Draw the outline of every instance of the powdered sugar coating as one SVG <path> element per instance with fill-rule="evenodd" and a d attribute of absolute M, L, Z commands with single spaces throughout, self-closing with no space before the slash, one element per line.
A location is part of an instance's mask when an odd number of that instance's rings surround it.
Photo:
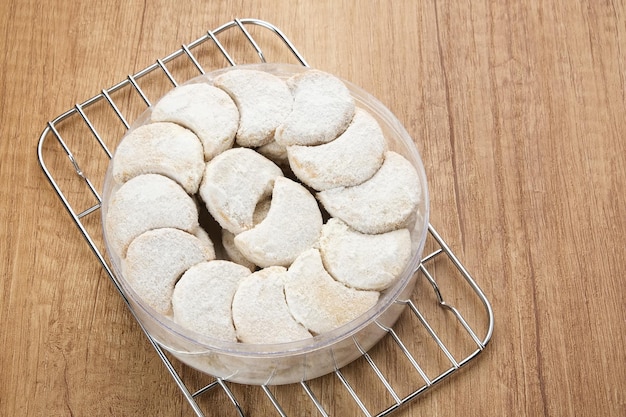
<path fill-rule="evenodd" d="M 367 111 L 357 108 L 352 122 L 344 132 L 331 142 L 316 146 L 307 146 L 295 145 L 287 147 L 289 163 L 297 178 L 318 191 L 343 186 L 352 186 L 360 184 L 373 176 L 382 165 L 387 145 L 381 129 L 377 122 Z"/>
<path fill-rule="evenodd" d="M 122 269 L 124 276 L 133 289 L 152 307 L 157 311 L 166 315 L 171 314 L 171 302 L 174 286 L 182 274 L 191 267 L 201 262 L 214 259 L 215 255 L 213 248 L 203 244 L 201 240 L 190 234 L 181 230 L 170 228 L 160 228 L 145 232 L 134 239 L 129 246 L 127 256 L 122 262 Z"/>
<path fill-rule="evenodd" d="M 213 80 L 213 84 L 227 92 L 237 105 L 240 116 L 239 125 L 236 136 L 237 145 L 248 147 L 257 147 L 265 145 L 273 140 L 275 131 L 279 124 L 285 119 L 292 109 L 293 98 L 287 85 L 282 79 L 263 71 L 244 69 L 235 69 L 221 74 Z"/>
<path fill-rule="evenodd" d="M 282 170 L 268 159 L 248 148 L 233 148 L 222 153 L 207 164 L 199 192 L 209 211 L 222 227 L 235 234 L 248 230 L 254 226 L 253 217 L 256 206 L 263 199 L 271 194 L 275 179 L 283 175 Z"/>
<path fill-rule="evenodd" d="M 319 192 L 317 196 L 324 207 L 332 216 L 340 219 L 354 229 L 364 233 L 372 234 L 383 233 L 407 227 L 410 220 L 415 216 L 421 197 L 422 191 L 417 173 L 409 161 L 399 154 L 389 150 L 385 155 L 385 160 L 380 168 L 373 177 L 359 185 L 351 187 L 339 187 Z"/>
<path fill-rule="evenodd" d="M 284 284 L 286 269 L 278 266 L 274 266 L 261 270 L 250 275 L 242 280 L 234 296 L 232 306 L 233 320 L 239 340 L 245 343 L 269 344 L 278 343 L 283 343 L 311 338 L 312 336 L 304 327 L 295 320 L 288 309 L 284 294 Z"/>
<path fill-rule="evenodd" d="M 379 293 L 375 291 L 361 291 L 347 287 L 333 279 L 324 268 L 319 251 L 315 249 L 309 249 L 301 254 L 289 268 L 285 282 L 285 296 L 290 312 L 297 321 L 301 323 L 310 331 L 317 334 L 333 330 L 351 321 L 365 312 L 375 305 L 379 297 Z"/>
<path fill-rule="evenodd" d="M 108 242 L 113 251 L 120 257 L 124 257 L 128 246 L 133 239 L 142 233 L 155 228 L 170 227 L 181 229 L 192 233 L 199 227 L 197 206 L 193 200 L 180 185 L 168 178 L 157 174 L 145 174 L 133 178 L 125 183 L 115 192 L 110 200 L 105 223 Z"/>
<path fill-rule="evenodd" d="M 347 128 L 355 112 L 355 102 L 348 89 L 342 81 L 328 73 L 316 70 L 309 70 L 292 77 L 288 80 L 294 99 L 292 112 L 276 130 L 275 139 L 278 143 L 284 146 L 297 145 L 318 145 L 332 141 Z"/>
<path fill-rule="evenodd" d="M 201 140 L 203 147 L 205 160 L 208 161 L 225 150 L 232 147 L 239 123 L 239 113 L 235 104 L 227 93 L 220 89 L 205 83 L 196 83 L 176 87 L 160 99 L 153 107 L 150 117 L 151 122 L 170 122 L 177 123 L 194 132 Z"/>
<path fill-rule="evenodd" d="M 232 320 L 232 300 L 241 280 L 252 273 L 242 265 L 220 259 L 196 264 L 188 269 L 176 284 L 172 296 L 172 303 L 174 321 L 191 330 L 220 340 L 236 342 L 237 340 L 235 329 Z"/>
<path fill-rule="evenodd" d="M 364 234 L 352 229 L 339 219 L 331 218 L 323 227 L 319 243 L 319 247 L 323 262 L 325 268 L 333 278 L 350 287 L 358 289 L 382 291 L 394 283 L 404 270 L 410 258 L 412 250 L 410 233 L 407 228 L 380 234 Z"/>
<path fill-rule="evenodd" d="M 167 122 L 160 122 L 142 125 L 131 131 L 125 136 L 117 148 L 113 162 L 113 176 L 116 181 L 121 184 L 138 175 L 150 173 L 160 174 L 168 177 L 179 183 L 188 194 L 196 194 L 203 174 L 204 164 L 203 147 L 197 136 L 191 131 L 176 124 Z"/>
<path fill-rule="evenodd" d="M 245 257 L 257 265 L 264 267 L 275 265 L 286 266 L 290 265 L 301 252 L 311 247 L 319 238 L 322 225 L 322 216 L 314 197 L 302 185 L 283 177 L 278 177 L 274 184 L 270 209 L 265 219 L 253 228 L 236 236 L 234 240 L 236 246 Z"/>

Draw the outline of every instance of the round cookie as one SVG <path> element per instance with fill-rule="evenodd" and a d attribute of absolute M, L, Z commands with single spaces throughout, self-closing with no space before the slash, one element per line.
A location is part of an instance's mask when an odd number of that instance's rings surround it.
<path fill-rule="evenodd" d="M 371 234 L 384 233 L 389 231 L 407 227 L 410 220 L 416 213 L 422 192 L 417 174 L 411 163 L 402 156 L 389 150 L 385 155 L 385 160 L 380 168 L 373 177 L 359 185 L 351 187 L 340 187 L 322 191 L 317 194 L 318 199 L 331 216 L 341 219 L 352 228 L 362 233 Z"/>
<path fill-rule="evenodd" d="M 319 191 L 342 186 L 352 186 L 360 184 L 372 177 L 378 170 L 383 162 L 387 146 L 383 133 L 377 121 L 365 110 L 357 108 L 352 122 L 341 135 L 331 142 L 317 146 L 307 146 L 295 145 L 287 147 L 289 163 L 294 173 L 298 178 L 309 186 Z"/>
<path fill-rule="evenodd" d="M 163 175 L 177 182 L 190 194 L 196 194 L 203 174 L 204 165 L 203 147 L 197 136 L 191 131 L 173 123 L 164 122 L 141 125 L 128 133 L 117 147 L 113 163 L 113 176 L 116 181 L 121 184 L 138 175 L 150 173 Z"/>
<path fill-rule="evenodd" d="M 339 79 L 330 74 L 316 70 L 308 70 L 290 78 L 287 82 L 291 89 L 294 99 L 292 112 L 276 130 L 274 139 L 283 146 L 298 145 L 318 145 L 332 141 L 347 128 L 355 112 L 355 104 L 354 100 L 345 84 Z"/>
<path fill-rule="evenodd" d="M 171 302 L 174 286 L 182 274 L 195 264 L 213 259 L 215 255 L 213 249 L 191 234 L 178 229 L 170 228 L 160 228 L 145 232 L 133 240 L 129 246 L 126 258 L 122 262 L 122 271 L 124 276 L 133 289 L 143 300 L 157 311 L 167 315 L 171 314 Z"/>
<path fill-rule="evenodd" d="M 107 239 L 112 250 L 120 257 L 124 257 L 128 246 L 133 239 L 144 232 L 155 228 L 172 227 L 194 233 L 199 226 L 198 221 L 198 211 L 195 201 L 174 181 L 159 174 L 145 174 L 134 177 L 122 185 L 110 198 L 106 219 Z"/>
<path fill-rule="evenodd" d="M 323 226 L 319 244 L 319 249 L 325 268 L 334 279 L 348 286 L 356 289 L 382 291 L 394 283 L 404 270 L 411 256 L 411 239 L 409 229 L 402 229 L 380 234 L 363 234 L 352 229 L 339 219 L 332 218 Z"/>
<path fill-rule="evenodd" d="M 164 96 L 153 106 L 150 118 L 151 122 L 171 122 L 179 124 L 194 132 L 199 138 L 203 146 L 205 160 L 209 161 L 225 150 L 232 147 L 235 137 L 239 122 L 239 113 L 235 104 L 227 93 L 220 89 L 205 83 L 195 83 L 177 87 L 173 89 Z"/>
<path fill-rule="evenodd" d="M 238 341 L 232 319 L 232 300 L 241 280 L 252 273 L 246 268 L 233 262 L 218 260 L 197 263 L 187 270 L 175 285 L 172 296 L 172 304 L 174 321 L 191 330 L 204 335 L 221 340 L 234 342 Z"/>
<path fill-rule="evenodd" d="M 249 230 L 236 235 L 234 241 L 236 246 L 245 257 L 257 265 L 264 267 L 275 265 L 286 266 L 290 265 L 299 254 L 313 245 L 319 238 L 323 221 L 320 210 L 314 197 L 301 185 L 284 177 L 278 177 L 275 181 L 270 208 L 265 219 L 253 228 Z"/>
<path fill-rule="evenodd" d="M 281 79 L 269 73 L 263 71 L 244 69 L 234 69 L 221 74 L 212 81 L 215 86 L 224 90 L 228 93 L 237 105 L 240 116 L 239 125 L 236 136 L 237 145 L 248 147 L 257 147 L 265 145 L 273 140 L 275 131 L 278 126 L 289 114 L 292 108 L 293 98 L 287 84 Z"/>
<path fill-rule="evenodd" d="M 311 332 L 317 334 L 333 330 L 351 321 L 362 314 L 375 305 L 379 297 L 379 293 L 375 291 L 362 291 L 347 287 L 333 279 L 324 268 L 320 254 L 317 249 L 309 249 L 301 254 L 289 268 L 285 282 L 285 296 L 289 310 L 295 319 L 302 324 Z"/>
<path fill-rule="evenodd" d="M 283 175 L 281 169 L 271 161 L 251 149 L 245 148 L 233 148 L 222 153 L 207 163 L 202 183 L 199 192 L 209 212 L 222 227 L 235 234 L 248 230 L 254 226 L 253 217 L 256 206 L 263 199 L 271 194 L 275 179 Z"/>
<path fill-rule="evenodd" d="M 313 337 L 306 329 L 291 316 L 285 300 L 284 291 L 284 284 L 286 268 L 275 266 L 260 270 L 248 276 L 242 280 L 234 296 L 232 306 L 233 320 L 239 341 L 246 343 L 267 344 L 292 342 Z"/>

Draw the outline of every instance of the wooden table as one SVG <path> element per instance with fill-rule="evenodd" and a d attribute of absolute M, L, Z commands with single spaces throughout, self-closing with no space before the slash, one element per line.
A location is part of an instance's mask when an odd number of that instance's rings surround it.
<path fill-rule="evenodd" d="M 432 221 L 493 303 L 496 330 L 487 348 L 467 367 L 396 413 L 403 416 L 508 416 L 626 416 L 626 309 L 624 303 L 626 259 L 626 4 L 622 1 L 361 1 L 276 1 L 260 6 L 241 2 L 123 1 L 5 0 L 0 6 L 1 28 L 0 245 L 0 345 L 0 416 L 192 415 L 192 411 L 74 225 L 40 169 L 35 152 L 38 138 L 49 120 L 233 17 L 265 19 L 281 28 L 311 65 L 350 80 L 378 97 L 406 125 L 422 155 L 429 180 Z M 314 384 L 319 398 L 333 415 L 358 415 L 346 396 L 331 397 L 339 382 L 334 377 Z M 233 387 L 248 415 L 270 415 L 271 403 L 251 387 Z M 236 415 L 225 394 L 217 392 L 203 396 L 200 403 L 214 415 Z M 364 377 L 358 387 L 366 398 L 376 395 L 370 377 Z M 304 403 L 293 400 L 286 411 L 291 415 L 304 415 Z M 293 399 L 299 386 L 278 389 L 280 400 Z M 183 367 L 182 375 L 194 381 L 202 377 Z M 249 57 L 251 49 L 235 46 L 237 52 Z M 454 337 L 455 331 L 443 327 L 444 336 Z M 385 356 L 385 344 L 372 354 Z M 462 303 L 467 295 L 452 293 Z"/>

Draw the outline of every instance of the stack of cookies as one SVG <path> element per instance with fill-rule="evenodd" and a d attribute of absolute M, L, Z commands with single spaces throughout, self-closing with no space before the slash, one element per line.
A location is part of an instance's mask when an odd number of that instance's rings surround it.
<path fill-rule="evenodd" d="M 260 70 L 235 67 L 212 78 L 174 88 L 154 105 L 146 121 L 130 130 L 120 143 L 112 161 L 112 175 L 116 185 L 108 201 L 104 220 L 107 244 L 120 261 L 123 278 L 145 304 L 189 330 L 221 341 L 260 344 L 282 343 L 308 339 L 343 326 L 374 307 L 383 293 L 403 275 L 413 254 L 411 235 L 424 197 L 417 172 L 406 158 L 391 150 L 377 120 L 365 109 L 357 106 L 347 86 L 338 78 L 319 70 L 306 70 L 287 79 Z"/>

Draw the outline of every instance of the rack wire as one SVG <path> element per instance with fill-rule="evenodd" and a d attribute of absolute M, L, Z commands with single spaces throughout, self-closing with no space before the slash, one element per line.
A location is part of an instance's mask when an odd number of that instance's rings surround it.
<path fill-rule="evenodd" d="M 273 415 L 288 416 L 292 401 L 297 401 L 298 413 L 323 416 L 342 415 L 386 416 L 400 409 L 468 365 L 485 349 L 493 334 L 494 322 L 493 312 L 488 299 L 467 270 L 433 226 L 429 224 L 428 250 L 415 272 L 419 275 L 415 296 L 398 302 L 406 305 L 405 313 L 393 328 L 384 328 L 388 334 L 380 343 L 355 362 L 324 377 L 290 386 L 290 395 L 281 395 L 283 388 L 269 386 L 247 387 L 259 391 L 254 395 L 248 390 L 243 400 L 237 385 L 217 378 L 193 390 L 181 371 L 185 366 L 170 358 L 137 319 L 139 325 L 195 414 L 201 417 L 216 410 L 203 408 L 202 398 L 221 390 L 232 404 L 234 413 L 241 417 L 251 415 L 253 409 L 244 402 L 247 398 L 264 399 L 266 404 L 263 412 L 271 411 Z M 81 234 L 129 308 L 134 313 L 104 254 L 99 212 L 102 201 L 99 193 L 108 162 L 120 137 L 131 125 L 130 120 L 151 104 L 149 86 L 160 86 L 153 93 L 157 97 L 183 80 L 205 73 L 209 65 L 216 67 L 239 64 L 225 43 L 240 51 L 247 47 L 250 53 L 241 59 L 267 62 L 266 49 L 278 57 L 271 62 L 285 62 L 289 60 L 308 66 L 307 62 L 287 37 L 274 25 L 258 19 L 234 19 L 164 57 L 87 100 L 78 104 L 47 123 L 39 139 L 37 153 L 40 166 Z"/>

